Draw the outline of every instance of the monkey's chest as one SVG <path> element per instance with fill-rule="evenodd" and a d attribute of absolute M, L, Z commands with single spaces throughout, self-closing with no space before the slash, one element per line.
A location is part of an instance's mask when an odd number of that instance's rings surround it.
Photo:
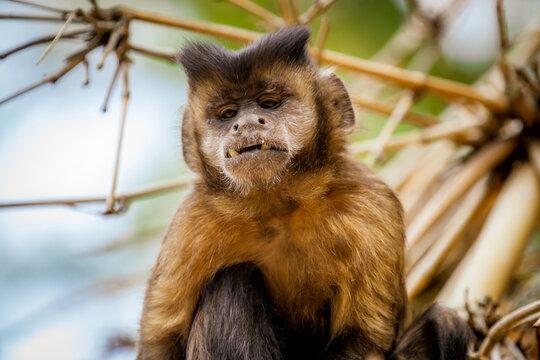
<path fill-rule="evenodd" d="M 326 255 L 326 250 L 321 250 L 320 246 L 321 238 L 315 227 L 311 233 L 292 231 L 286 222 L 276 220 L 268 222 L 267 227 L 262 231 L 264 238 L 260 240 L 264 243 L 258 255 L 258 262 L 261 267 L 269 293 L 276 308 L 286 318 L 291 320 L 293 326 L 301 324 L 310 324 L 314 327 L 322 327 L 327 325 L 330 301 L 334 295 L 337 274 L 335 270 L 335 258 Z"/>

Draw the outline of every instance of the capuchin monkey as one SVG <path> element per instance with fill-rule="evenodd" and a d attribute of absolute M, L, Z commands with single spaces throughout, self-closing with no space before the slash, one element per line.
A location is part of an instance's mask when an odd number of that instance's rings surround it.
<path fill-rule="evenodd" d="M 187 165 L 199 176 L 192 191 L 177 211 L 163 242 L 161 251 L 148 285 L 140 329 L 139 360 L 192 359 L 414 359 L 465 359 L 470 335 L 467 325 L 451 312 L 437 306 L 430 307 L 399 340 L 407 305 L 403 266 L 405 235 L 401 205 L 393 192 L 367 167 L 347 154 L 347 138 L 355 122 L 351 101 L 341 80 L 333 73 L 318 69 L 307 53 L 309 30 L 295 25 L 270 34 L 239 51 L 231 51 L 213 44 L 193 42 L 184 47 L 178 58 L 188 77 L 189 94 L 182 125 L 183 154 Z"/>

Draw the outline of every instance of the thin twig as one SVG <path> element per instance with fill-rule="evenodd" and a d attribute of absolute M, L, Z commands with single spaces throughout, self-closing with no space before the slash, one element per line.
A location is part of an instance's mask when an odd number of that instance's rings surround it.
<path fill-rule="evenodd" d="M 254 15 L 262 20 L 272 29 L 276 29 L 286 24 L 282 19 L 266 9 L 250 0 L 226 0 L 229 2 L 237 6 Z"/>
<path fill-rule="evenodd" d="M 89 84 L 90 80 L 89 67 L 89 63 L 87 59 L 85 57 L 82 62 L 83 66 L 84 64 L 85 74 L 85 80 L 83 84 L 83 86 L 85 86 Z"/>
<path fill-rule="evenodd" d="M 0 20 L 4 20 L 8 19 L 15 20 L 24 20 L 47 21 L 58 21 L 65 22 L 67 17 L 63 16 L 50 15 L 32 14 L 8 14 L 4 13 L 0 15 Z M 82 22 L 82 19 L 76 19 L 72 22 Z"/>
<path fill-rule="evenodd" d="M 140 53 L 144 55 L 157 58 L 173 63 L 176 61 L 177 51 L 169 50 L 158 49 L 154 49 L 144 46 L 136 45 L 128 42 L 128 50 L 132 50 L 136 52 Z"/>
<path fill-rule="evenodd" d="M 416 297 L 429 283 L 435 275 L 442 264 L 457 244 L 461 236 L 474 217 L 487 193 L 488 185 L 487 176 L 473 187 L 457 211 L 447 223 L 441 236 L 434 245 L 425 255 L 421 257 L 418 263 L 408 272 L 406 280 L 409 299 Z"/>
<path fill-rule="evenodd" d="M 399 190 L 398 195 L 403 207 L 408 222 L 413 219 L 414 213 L 424 194 L 436 181 L 447 168 L 448 163 L 456 156 L 456 146 L 452 141 L 446 140 L 440 140 L 435 142 L 425 149 L 425 154 L 413 173 L 409 178 L 402 186 Z"/>
<path fill-rule="evenodd" d="M 519 323 L 520 320 L 532 314 L 540 311 L 540 300 L 539 300 L 520 308 L 503 317 L 491 327 L 486 337 L 482 343 L 479 350 L 471 357 L 474 359 L 481 359 L 484 357 L 488 357 L 495 344 L 502 340 L 506 333 L 508 331 L 513 328 L 516 323 Z"/>
<path fill-rule="evenodd" d="M 298 21 L 301 24 L 307 24 L 314 20 L 316 17 L 326 10 L 338 0 L 316 0 L 312 6 L 305 12 L 299 16 Z"/>
<path fill-rule="evenodd" d="M 295 20 L 295 22 L 298 22 L 298 19 L 300 15 L 300 11 L 298 3 L 298 0 L 289 0 L 290 4 L 292 15 Z"/>
<path fill-rule="evenodd" d="M 69 16 L 68 18 L 52 41 L 47 47 L 39 58 L 36 62 L 37 66 L 46 56 L 52 49 L 65 32 L 77 13 L 77 11 L 73 11 Z"/>
<path fill-rule="evenodd" d="M 50 42 L 57 36 L 55 35 L 51 35 L 47 36 L 41 37 L 20 45 L 0 54 L 0 59 L 5 59 L 5 58 L 27 48 L 37 45 Z M 86 29 L 82 30 L 78 30 L 70 32 L 66 32 L 59 38 L 64 39 L 72 39 L 77 38 L 78 35 L 84 34 L 90 31 L 90 29 Z"/>
<path fill-rule="evenodd" d="M 369 162 L 372 166 L 381 160 L 385 145 L 387 144 L 396 128 L 402 121 L 413 104 L 414 96 L 414 92 L 411 90 L 406 90 L 400 99 L 379 135 L 375 140 L 373 146 L 370 151 L 371 158 Z"/>
<path fill-rule="evenodd" d="M 466 99 L 479 102 L 491 109 L 501 112 L 505 111 L 508 106 L 506 98 L 501 95 L 489 97 L 474 87 L 451 80 L 431 76 L 421 72 L 405 70 L 397 67 L 363 59 L 329 50 L 325 50 L 321 56 L 322 61 L 347 69 L 375 76 L 396 82 L 408 87 L 419 90 L 430 90 L 451 99 Z M 225 25 L 195 20 L 183 19 L 147 12 L 125 7 L 120 7 L 115 10 L 131 15 L 133 19 L 175 27 L 241 42 L 253 42 L 264 34 L 256 32 Z"/>
<path fill-rule="evenodd" d="M 112 78 L 107 91 L 102 108 L 102 112 L 106 112 L 108 107 L 108 103 L 113 89 L 115 85 L 122 67 L 122 61 L 119 60 Z"/>
<path fill-rule="evenodd" d="M 49 83 L 54 83 L 62 77 L 69 72 L 80 63 L 83 62 L 87 54 L 99 46 L 96 42 L 95 44 L 87 46 L 84 50 L 68 60 L 66 64 L 55 72 L 52 73 L 46 76 L 41 80 L 21 90 L 20 90 L 4 99 L 0 100 L 0 105 L 1 105 L 17 97 L 22 95 L 43 85 Z"/>
<path fill-rule="evenodd" d="M 354 104 L 362 108 L 384 114 L 389 115 L 393 112 L 395 106 L 396 105 L 392 104 L 370 99 L 356 95 L 352 95 L 351 100 Z M 439 121 L 436 117 L 428 115 L 421 114 L 414 112 L 408 111 L 402 121 L 415 125 L 420 126 L 430 126 L 439 123 Z"/>
<path fill-rule="evenodd" d="M 471 86 L 454 81 L 428 75 L 422 72 L 406 70 L 390 65 L 375 62 L 340 53 L 330 50 L 325 50 L 322 55 L 322 60 L 328 63 L 339 66 L 346 69 L 356 71 L 390 80 L 418 91 L 425 90 L 430 90 L 443 96 L 453 100 L 462 99 L 477 101 L 495 111 L 504 112 L 508 107 L 508 103 L 506 99 L 503 95 L 499 95 L 492 97 L 488 97 L 481 91 Z"/>
<path fill-rule="evenodd" d="M 120 126 L 115 161 L 111 190 L 106 202 L 106 207 L 105 214 L 109 214 L 122 210 L 120 209 L 115 209 L 116 198 L 115 197 L 118 177 L 120 158 L 123 141 L 127 111 L 130 96 L 129 85 L 129 64 L 126 60 L 121 63 L 121 69 L 123 76 L 122 110 L 120 122 Z"/>
<path fill-rule="evenodd" d="M 234 41 L 243 42 L 253 42 L 263 35 L 262 33 L 252 31 L 239 28 L 232 26 L 197 20 L 187 19 L 158 14 L 149 12 L 127 7 L 117 7 L 117 11 L 121 12 L 126 15 L 130 15 L 136 20 L 159 24 L 183 29 L 193 31 L 200 33 L 219 37 Z"/>
<path fill-rule="evenodd" d="M 22 0 L 2 0 L 5 1 L 11 2 L 13 3 L 17 3 L 25 5 L 36 8 L 59 13 L 64 15 L 68 13 L 69 13 L 69 11 L 50 6 Z"/>
<path fill-rule="evenodd" d="M 40 200 L 16 202 L 8 202 L 0 203 L 0 208 L 26 207 L 33 206 L 44 206 L 59 205 L 74 206 L 87 203 L 106 203 L 107 197 L 100 196 L 102 197 L 91 197 L 71 199 L 62 199 Z M 127 202 L 161 194 L 166 192 L 178 190 L 187 186 L 192 182 L 189 181 L 179 181 L 168 184 L 150 187 L 134 192 L 117 195 L 115 199 Z"/>
<path fill-rule="evenodd" d="M 316 46 L 313 49 L 313 56 L 317 65 L 320 65 L 321 61 L 322 52 L 323 52 L 329 29 L 329 20 L 327 16 L 324 16 L 322 20 L 316 42 Z"/>
<path fill-rule="evenodd" d="M 106 59 L 111 52 L 115 49 L 118 44 L 121 37 L 126 35 L 127 30 L 125 25 L 125 21 L 121 21 L 118 25 L 113 31 L 110 36 L 106 46 L 103 51 L 102 57 L 101 58 L 97 65 L 97 69 L 102 69 L 104 65 Z"/>
<path fill-rule="evenodd" d="M 291 12 L 285 0 L 275 0 L 276 2 L 282 17 L 285 21 L 285 23 L 290 24 L 292 24 L 295 19 L 293 19 Z"/>
<path fill-rule="evenodd" d="M 449 179 L 445 183 L 423 208 L 411 224 L 407 227 L 407 237 L 409 246 L 413 246 L 431 227 L 454 202 L 457 199 L 465 193 L 472 185 L 509 155 L 515 149 L 516 141 L 512 140 L 501 142 L 495 142 L 484 147 L 471 157 L 460 170 Z"/>
<path fill-rule="evenodd" d="M 503 0 L 497 0 L 496 4 L 497 24 L 499 39 L 499 64 L 505 79 L 506 85 L 509 86 L 511 79 L 511 69 L 507 60 L 506 56 L 506 52 L 508 44 L 508 40 L 506 31 L 504 11 L 503 4 Z"/>
<path fill-rule="evenodd" d="M 427 144 L 442 139 L 450 139 L 457 142 L 468 143 L 459 138 L 462 137 L 467 138 L 467 134 L 481 128 L 486 125 L 486 121 L 482 120 L 468 122 L 460 122 L 456 124 L 452 124 L 447 122 L 440 123 L 423 129 L 418 131 L 411 131 L 404 134 L 395 136 L 388 141 L 383 148 L 384 151 L 398 150 L 410 145 L 417 144 Z M 356 154 L 366 153 L 370 151 L 374 144 L 374 139 L 353 143 L 350 147 L 352 152 Z"/>

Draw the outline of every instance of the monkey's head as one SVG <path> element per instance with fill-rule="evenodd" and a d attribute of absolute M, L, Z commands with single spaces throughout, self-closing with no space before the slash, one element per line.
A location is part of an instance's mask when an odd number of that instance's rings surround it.
<path fill-rule="evenodd" d="M 247 194 L 254 190 L 265 190 L 303 172 L 316 171 L 336 160 L 345 148 L 347 135 L 354 124 L 354 115 L 349 97 L 341 80 L 334 73 L 322 71 L 312 62 L 306 50 L 310 32 L 304 27 L 295 26 L 285 28 L 265 36 L 239 51 L 231 51 L 213 44 L 192 42 L 185 47 L 179 56 L 179 61 L 186 71 L 189 85 L 189 98 L 182 125 L 182 138 L 184 159 L 190 168 L 201 175 L 206 184 L 214 189 L 231 191 Z"/>

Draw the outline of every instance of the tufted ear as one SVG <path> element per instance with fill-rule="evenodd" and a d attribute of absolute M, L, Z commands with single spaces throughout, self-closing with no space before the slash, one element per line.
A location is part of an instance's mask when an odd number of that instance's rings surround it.
<path fill-rule="evenodd" d="M 335 73 L 331 72 L 321 71 L 320 88 L 323 93 L 323 98 L 327 100 L 327 106 L 333 115 L 332 118 L 336 119 L 336 127 L 347 130 L 352 130 L 355 123 L 355 116 L 351 101 L 348 92 L 340 78 Z"/>

